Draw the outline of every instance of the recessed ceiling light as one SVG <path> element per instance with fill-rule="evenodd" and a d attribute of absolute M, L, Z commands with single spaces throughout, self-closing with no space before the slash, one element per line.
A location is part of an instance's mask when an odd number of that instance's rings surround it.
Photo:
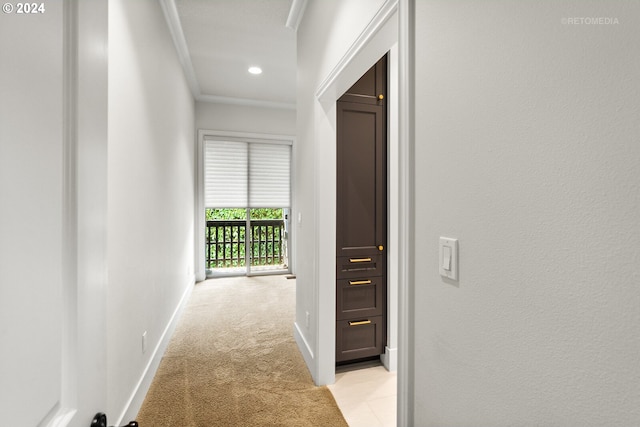
<path fill-rule="evenodd" d="M 248 69 L 249 73 L 256 75 L 258 75 L 262 73 L 262 69 L 261 68 L 256 66 L 253 66 Z"/>

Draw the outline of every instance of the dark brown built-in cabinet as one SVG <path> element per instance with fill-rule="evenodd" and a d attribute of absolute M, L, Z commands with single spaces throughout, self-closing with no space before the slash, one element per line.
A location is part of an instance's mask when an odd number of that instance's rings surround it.
<path fill-rule="evenodd" d="M 360 78 L 337 102 L 337 162 L 336 309 L 336 363 L 351 362 L 380 355 L 384 351 L 386 332 L 387 269 L 386 263 L 387 219 L 386 122 L 387 118 L 387 60 L 385 56 Z"/>

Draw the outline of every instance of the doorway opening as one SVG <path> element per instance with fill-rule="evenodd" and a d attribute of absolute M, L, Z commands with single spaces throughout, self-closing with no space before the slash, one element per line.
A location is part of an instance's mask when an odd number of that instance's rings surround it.
<path fill-rule="evenodd" d="M 387 228 L 388 187 L 387 170 L 387 55 L 385 55 L 337 100 L 337 142 L 336 263 L 336 352 L 335 359 L 337 364 L 352 363 L 379 357 L 385 353 L 387 330 Z"/>
<path fill-rule="evenodd" d="M 292 238 L 289 221 L 292 204 L 290 175 L 293 144 L 293 137 L 273 135 L 199 130 L 199 136 L 197 192 L 198 196 L 197 219 L 197 281 L 213 277 L 246 275 L 287 274 L 292 271 L 291 246 Z"/>

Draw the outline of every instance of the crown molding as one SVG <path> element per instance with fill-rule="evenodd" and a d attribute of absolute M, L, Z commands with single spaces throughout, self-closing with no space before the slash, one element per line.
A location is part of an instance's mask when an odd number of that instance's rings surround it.
<path fill-rule="evenodd" d="M 315 95 L 317 99 L 321 99 L 327 92 L 329 88 L 333 86 L 343 71 L 374 37 L 379 31 L 398 9 L 398 0 L 387 0 L 380 8 L 376 14 L 340 60 L 325 79 L 321 83 L 316 91 Z"/>
<path fill-rule="evenodd" d="M 201 94 L 199 85 L 193 67 L 188 47 L 181 24 L 176 5 L 174 0 L 159 0 L 162 9 L 176 49 L 181 64 L 187 81 L 193 96 L 196 98 Z"/>
<path fill-rule="evenodd" d="M 305 11 L 307 4 L 307 0 L 293 0 L 291 6 L 286 22 L 286 27 L 291 29 L 297 31 L 299 25 L 301 21 Z"/>

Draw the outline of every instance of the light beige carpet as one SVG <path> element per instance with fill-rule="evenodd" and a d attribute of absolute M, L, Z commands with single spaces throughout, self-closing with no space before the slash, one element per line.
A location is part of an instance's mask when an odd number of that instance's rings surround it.
<path fill-rule="evenodd" d="M 295 302 L 295 280 L 287 280 L 283 275 L 266 277 L 213 279 L 197 284 L 157 372 L 137 419 L 141 427 L 275 426 L 306 426 L 337 427 L 348 426 L 327 387 L 315 387 L 293 337 L 293 329 Z"/>

